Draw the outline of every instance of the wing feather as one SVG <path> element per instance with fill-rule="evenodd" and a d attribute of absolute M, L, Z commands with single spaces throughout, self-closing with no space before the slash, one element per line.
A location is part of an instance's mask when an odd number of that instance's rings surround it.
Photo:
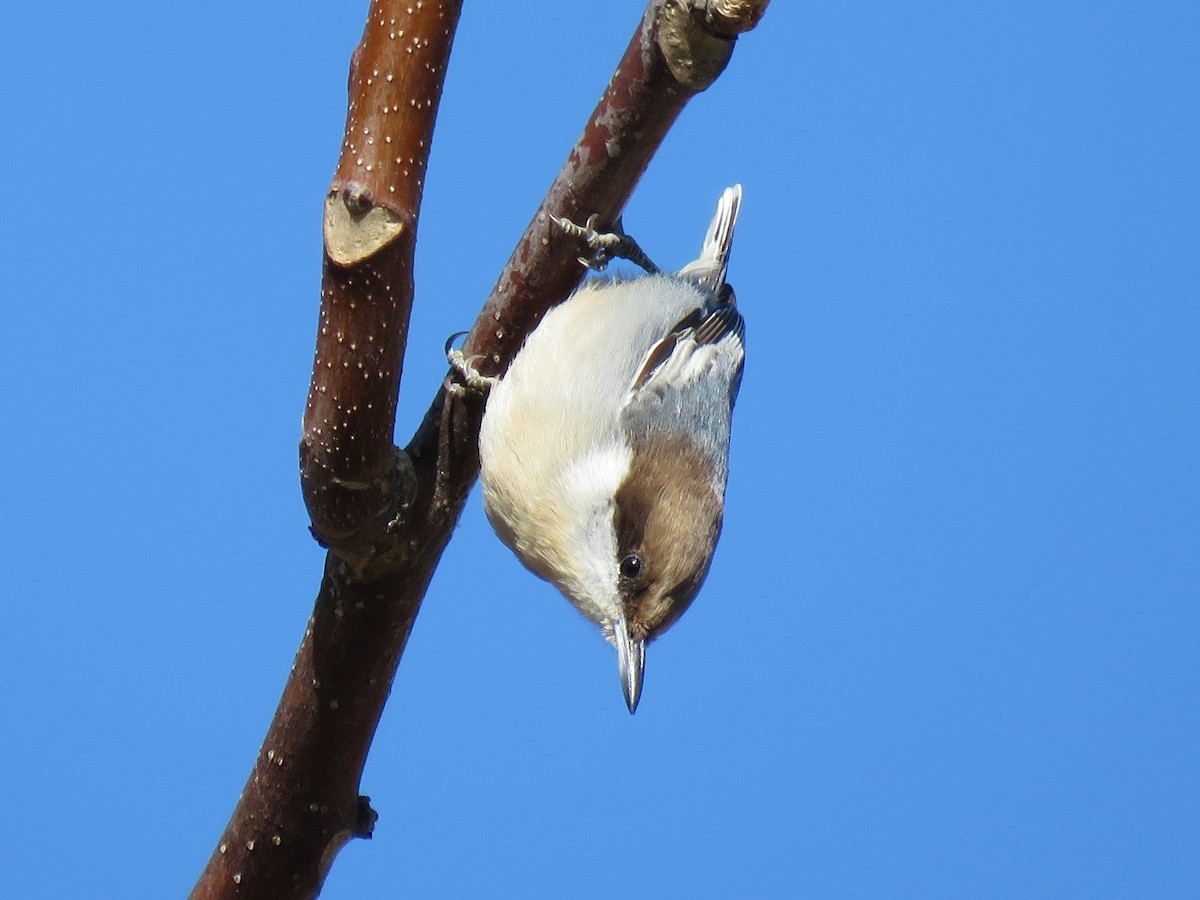
<path fill-rule="evenodd" d="M 622 423 L 635 441 L 661 429 L 680 431 L 694 439 L 696 443 L 720 468 L 723 477 L 732 409 L 739 389 L 744 360 L 744 320 L 734 305 L 721 305 L 704 316 L 699 309 L 688 316 L 651 348 L 631 386 L 621 411 Z"/>

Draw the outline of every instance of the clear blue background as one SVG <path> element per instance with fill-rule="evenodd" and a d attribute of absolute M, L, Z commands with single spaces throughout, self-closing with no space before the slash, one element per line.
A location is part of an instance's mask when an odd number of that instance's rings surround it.
<path fill-rule="evenodd" d="M 623 709 L 612 652 L 551 588 L 529 576 L 491 535 L 474 496 L 419 616 L 362 783 L 381 816 L 374 841 L 352 843 L 336 861 L 323 897 L 1200 897 L 1200 476 L 1200 8 L 1194 3 L 774 3 L 718 83 L 690 105 L 646 175 L 625 222 L 658 261 L 674 267 L 692 258 L 721 187 L 741 180 L 747 193 L 730 273 L 748 321 L 749 359 L 736 417 L 725 532 L 709 582 L 689 614 L 650 653 L 644 702 L 635 718 Z M 317 320 L 321 204 L 341 140 L 347 65 L 367 4 L 219 2 L 178 7 L 132 1 L 73 8 L 9 4 L 3 29 L 4 321 L 0 334 L 4 452 L 0 669 L 5 725 L 0 755 L 6 897 L 182 897 L 192 886 L 230 814 L 277 700 L 318 585 L 322 554 L 307 535 L 295 455 Z M 397 432 L 406 441 L 442 377 L 444 336 L 469 324 L 623 51 L 643 4 L 467 3 L 444 98 L 419 233 L 416 304 Z"/>

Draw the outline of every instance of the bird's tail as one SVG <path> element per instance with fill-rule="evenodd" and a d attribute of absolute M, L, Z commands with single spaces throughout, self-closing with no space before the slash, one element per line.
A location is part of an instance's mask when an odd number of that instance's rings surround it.
<path fill-rule="evenodd" d="M 711 221 L 698 258 L 679 271 L 679 276 L 708 286 L 715 291 L 725 282 L 734 231 L 742 198 L 742 186 L 737 184 L 724 190 L 718 202 L 715 214 Z"/>

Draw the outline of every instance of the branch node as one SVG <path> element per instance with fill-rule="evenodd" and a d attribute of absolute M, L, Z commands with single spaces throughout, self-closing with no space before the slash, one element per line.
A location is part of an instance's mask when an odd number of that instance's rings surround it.
<path fill-rule="evenodd" d="M 686 0 L 666 0 L 659 9 L 655 39 L 672 76 L 690 91 L 699 92 L 708 88 L 723 71 L 731 56 L 736 38 L 732 35 L 715 33 L 707 19 L 712 13 L 710 4 L 693 2 Z"/>
<path fill-rule="evenodd" d="M 323 227 L 326 252 L 330 260 L 339 266 L 346 267 L 360 263 L 399 237 L 405 229 L 405 220 L 396 211 L 375 203 L 373 195 L 366 186 L 358 182 L 350 182 L 340 188 L 331 190 L 326 198 Z"/>
<path fill-rule="evenodd" d="M 697 11 L 707 26 L 717 33 L 732 37 L 753 29 L 763 17 L 769 0 L 707 0 Z"/>
<path fill-rule="evenodd" d="M 358 795 L 355 813 L 355 821 L 352 827 L 354 836 L 363 839 L 372 839 L 374 827 L 379 817 L 377 812 L 370 806 L 370 797 L 365 795 Z"/>
<path fill-rule="evenodd" d="M 393 447 L 394 474 L 392 483 L 396 505 L 395 515 L 388 521 L 386 528 L 389 534 L 395 534 L 406 523 L 413 504 L 416 499 L 419 485 L 414 462 L 408 453 L 397 447 Z"/>
<path fill-rule="evenodd" d="M 368 187 L 360 182 L 351 181 L 341 191 L 342 199 L 350 215 L 357 220 L 368 213 L 374 207 L 374 198 Z"/>

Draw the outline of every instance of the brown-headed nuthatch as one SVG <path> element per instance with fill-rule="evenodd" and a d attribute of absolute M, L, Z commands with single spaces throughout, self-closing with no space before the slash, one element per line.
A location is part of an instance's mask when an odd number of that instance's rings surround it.
<path fill-rule="evenodd" d="M 556 220 L 570 234 L 586 238 L 601 260 L 616 254 L 638 261 L 648 273 L 634 278 L 596 278 L 586 281 L 570 298 L 548 312 L 520 349 L 504 377 L 492 382 L 480 433 L 481 478 L 486 512 L 496 532 L 530 570 L 552 583 L 615 644 L 624 697 L 631 713 L 636 709 L 643 681 L 645 645 L 666 631 L 688 608 L 706 577 L 722 525 L 732 411 L 744 367 L 743 320 L 725 276 L 742 193 L 740 185 L 724 190 L 698 258 L 673 275 L 659 272 L 629 239 Z M 469 368 L 458 353 L 456 365 Z"/>

